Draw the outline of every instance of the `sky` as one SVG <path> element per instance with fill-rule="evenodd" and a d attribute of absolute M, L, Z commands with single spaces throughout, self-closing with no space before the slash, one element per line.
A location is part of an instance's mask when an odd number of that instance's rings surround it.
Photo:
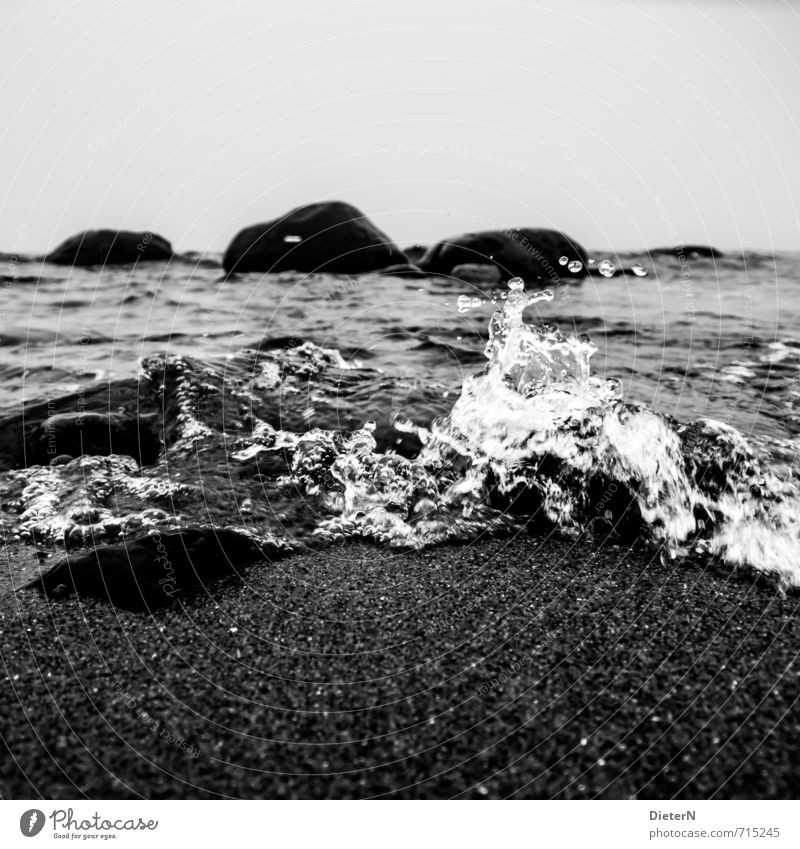
<path fill-rule="evenodd" d="M 526 2 L 522 0 L 330 0 L 190 0 L 4 0 L 0 37 L 0 91 L 5 114 L 0 131 L 0 251 L 41 253 L 77 231 L 100 227 L 156 231 L 180 250 L 223 250 L 239 229 L 311 201 L 340 198 L 358 206 L 399 243 L 429 242 L 470 230 L 525 226 L 559 228 L 589 248 L 623 251 L 673 244 L 709 243 L 723 249 L 799 250 L 800 128 L 800 2 L 659 2 Z"/>

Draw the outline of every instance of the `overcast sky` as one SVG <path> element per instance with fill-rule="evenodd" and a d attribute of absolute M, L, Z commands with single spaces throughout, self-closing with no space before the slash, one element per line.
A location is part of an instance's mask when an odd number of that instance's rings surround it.
<path fill-rule="evenodd" d="M 676 243 L 710 243 L 722 248 L 799 249 L 800 131 L 800 4 L 785 2 L 540 2 L 479 0 L 366 0 L 325 4 L 303 0 L 138 0 L 134 1 L 4 0 L 0 40 L 0 90 L 4 107 L 0 139 L 0 250 L 42 252 L 76 231 L 94 227 L 153 229 L 180 249 L 222 250 L 239 228 L 316 199 L 339 198 L 358 205 L 400 243 L 425 242 L 472 229 L 518 225 L 560 228 L 590 248 L 622 250 Z"/>

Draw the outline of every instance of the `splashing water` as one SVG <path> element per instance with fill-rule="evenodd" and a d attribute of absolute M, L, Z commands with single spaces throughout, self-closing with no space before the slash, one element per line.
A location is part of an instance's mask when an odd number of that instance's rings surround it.
<path fill-rule="evenodd" d="M 668 558 L 686 555 L 768 573 L 783 588 L 800 587 L 800 486 L 790 457 L 797 447 L 787 444 L 783 466 L 764 457 L 734 428 L 708 419 L 681 425 L 645 407 L 623 402 L 618 382 L 591 374 L 592 341 L 524 320 L 527 308 L 554 299 L 551 290 L 527 292 L 523 280 L 514 278 L 490 320 L 485 369 L 466 378 L 451 411 L 424 427 L 395 414 L 394 434 L 414 435 L 422 446 L 412 459 L 386 449 L 385 422 L 355 420 L 356 430 L 333 429 L 345 408 L 366 395 L 374 409 L 374 391 L 390 378 L 309 342 L 272 351 L 241 351 L 217 367 L 178 356 L 151 357 L 142 362 L 141 382 L 166 411 L 165 451 L 158 464 L 142 469 L 129 457 L 84 457 L 62 466 L 29 468 L 6 473 L 1 482 L 7 509 L 3 522 L 19 538 L 79 546 L 132 533 L 180 529 L 197 523 L 236 524 L 239 531 L 281 550 L 362 536 L 394 546 L 421 547 L 528 527 L 558 528 L 563 534 L 621 534 L 644 540 Z M 484 301 L 466 296 L 457 303 L 474 309 Z"/>
<path fill-rule="evenodd" d="M 782 478 L 764 465 L 740 433 L 721 423 L 704 420 L 680 427 L 646 407 L 622 403 L 617 381 L 590 376 L 589 361 L 596 349 L 587 337 L 565 336 L 555 328 L 526 325 L 522 314 L 531 304 L 552 299 L 552 291 L 526 293 L 522 279 L 510 280 L 508 297 L 490 320 L 486 370 L 465 380 L 459 397 L 449 414 L 425 429 L 400 419 L 397 427 L 418 432 L 424 446 L 416 460 L 376 452 L 372 422 L 343 440 L 330 432 L 312 432 L 299 438 L 293 454 L 291 478 L 317 499 L 319 508 L 330 515 L 317 525 L 314 536 L 328 541 L 362 535 L 395 545 L 419 547 L 534 523 L 558 526 L 565 533 L 631 531 L 672 557 L 688 553 L 771 574 L 783 588 L 800 586 L 800 491 L 794 477 Z"/>

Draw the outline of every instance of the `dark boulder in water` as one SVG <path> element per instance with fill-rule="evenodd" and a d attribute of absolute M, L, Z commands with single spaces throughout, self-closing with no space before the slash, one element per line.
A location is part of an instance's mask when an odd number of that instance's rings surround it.
<path fill-rule="evenodd" d="M 224 256 L 223 265 L 226 272 L 278 272 L 292 270 L 301 272 L 362 273 L 379 270 L 395 264 L 407 264 L 407 258 L 399 248 L 357 208 L 340 200 L 310 204 L 297 208 L 280 217 L 265 223 L 253 225 L 240 231 L 230 244 Z"/>
<path fill-rule="evenodd" d="M 708 258 L 713 259 L 722 258 L 725 254 L 712 246 L 692 245 L 686 245 L 684 246 L 678 246 L 652 249 L 649 253 L 653 256 L 665 255 L 663 256 L 674 256 L 679 259 L 694 258 Z"/>
<path fill-rule="evenodd" d="M 134 457 L 140 465 L 152 463 L 157 459 L 161 446 L 150 416 L 137 417 L 130 414 L 90 412 L 83 411 L 74 413 L 58 413 L 44 420 L 32 432 L 26 455 L 26 465 L 50 464 L 53 459 L 63 455 L 70 456 L 122 454 Z"/>
<path fill-rule="evenodd" d="M 453 276 L 465 282 L 479 285 L 498 286 L 502 283 L 502 276 L 498 267 L 492 264 L 465 263 L 454 267 L 451 272 Z"/>
<path fill-rule="evenodd" d="M 253 540 L 235 531 L 206 528 L 143 536 L 118 544 L 98 547 L 91 551 L 69 556 L 20 589 L 37 589 L 50 599 L 61 599 L 73 594 L 102 598 L 117 606 L 132 610 L 144 610 L 163 606 L 177 597 L 184 597 L 199 589 L 207 582 L 231 573 L 264 557 L 263 552 Z"/>
<path fill-rule="evenodd" d="M 46 262 L 63 265 L 88 266 L 125 264 L 152 261 L 166 261 L 172 259 L 173 253 L 170 243 L 162 237 L 149 231 L 141 232 L 106 230 L 88 230 L 66 240 L 44 257 Z"/>
<path fill-rule="evenodd" d="M 429 248 L 429 246 L 418 244 L 414 244 L 403 248 L 403 252 L 411 263 L 416 264 L 425 254 Z"/>
<path fill-rule="evenodd" d="M 383 276 L 396 276 L 410 278 L 423 278 L 429 276 L 427 272 L 424 271 L 414 264 L 408 263 L 398 263 L 382 269 L 377 273 Z"/>
<path fill-rule="evenodd" d="M 419 267 L 432 274 L 451 275 L 456 267 L 464 265 L 495 265 L 503 277 L 521 277 L 527 281 L 539 280 L 545 283 L 558 283 L 562 278 L 566 280 L 586 277 L 587 254 L 582 246 L 559 231 L 545 229 L 513 228 L 506 230 L 485 231 L 464 234 L 442 241 L 431 247 L 418 262 Z M 573 272 L 568 270 L 567 262 L 580 261 L 580 268 Z M 562 265 L 559 261 L 566 256 L 566 262 Z"/>

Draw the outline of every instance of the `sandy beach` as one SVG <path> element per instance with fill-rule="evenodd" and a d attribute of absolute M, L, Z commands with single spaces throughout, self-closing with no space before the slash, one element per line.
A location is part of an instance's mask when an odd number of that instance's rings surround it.
<path fill-rule="evenodd" d="M 254 566 L 180 605 L 150 615 L 130 613 L 95 600 L 49 602 L 36 594 L 11 591 L 38 570 L 33 547 L 7 546 L 0 595 L 3 673 L 0 708 L 5 756 L 0 759 L 0 793 L 7 798 L 216 798 L 451 798 L 791 798 L 800 782 L 797 647 L 800 643 L 797 594 L 783 597 L 765 583 L 680 561 L 665 565 L 647 551 L 579 540 L 521 536 L 410 554 L 355 542 Z"/>

